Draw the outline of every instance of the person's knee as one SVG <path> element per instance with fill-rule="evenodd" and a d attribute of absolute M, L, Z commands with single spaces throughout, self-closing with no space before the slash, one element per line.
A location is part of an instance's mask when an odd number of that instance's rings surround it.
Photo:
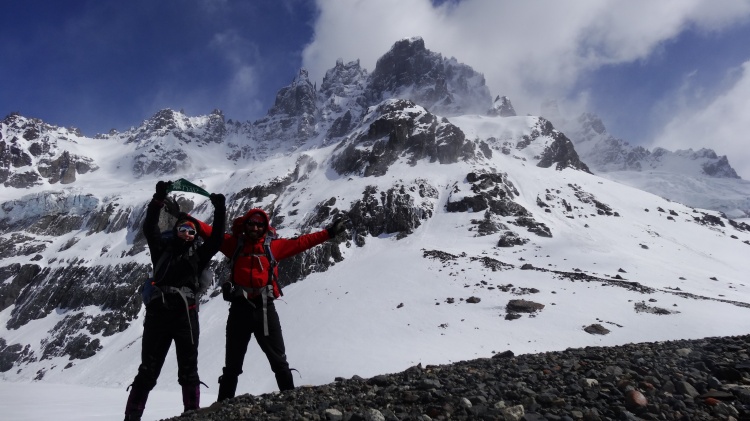
<path fill-rule="evenodd" d="M 222 371 L 222 377 L 227 379 L 232 378 L 237 378 L 243 372 L 242 369 L 241 369 L 234 367 L 224 367 Z"/>
<path fill-rule="evenodd" d="M 141 365 L 138 370 L 138 373 L 135 378 L 133 382 L 133 386 L 143 390 L 149 391 L 153 389 L 157 383 L 158 373 L 154 369 L 150 367 L 145 365 Z"/>

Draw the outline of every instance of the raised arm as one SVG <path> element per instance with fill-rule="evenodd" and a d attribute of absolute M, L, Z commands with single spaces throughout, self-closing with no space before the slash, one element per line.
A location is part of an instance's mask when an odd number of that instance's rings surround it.
<path fill-rule="evenodd" d="M 199 226 L 198 233 L 204 240 L 208 240 L 216 233 L 222 237 L 222 241 L 220 242 L 219 249 L 226 257 L 231 257 L 237 243 L 235 238 L 230 235 L 231 234 L 224 233 L 224 223 L 220 226 L 216 223 L 216 219 L 214 219 L 214 225 L 209 225 L 202 221 L 187 214 L 183 214 L 184 216 L 189 218 Z"/>
<path fill-rule="evenodd" d="M 151 200 L 147 206 L 146 216 L 144 220 L 143 228 L 143 232 L 150 250 L 152 261 L 157 261 L 161 253 L 162 245 L 160 240 L 161 234 L 158 225 L 159 215 L 164 205 L 164 200 L 167 196 L 167 189 L 170 182 L 159 181 L 156 185 L 155 192 Z"/>
<path fill-rule="evenodd" d="M 226 219 L 225 195 L 221 194 L 210 194 L 210 200 L 214 207 L 214 212 L 213 223 L 210 227 L 201 221 L 195 220 L 199 225 L 201 231 L 207 230 L 205 234 L 207 238 L 198 251 L 202 263 L 206 263 L 219 251 L 224 239 L 224 230 Z"/>

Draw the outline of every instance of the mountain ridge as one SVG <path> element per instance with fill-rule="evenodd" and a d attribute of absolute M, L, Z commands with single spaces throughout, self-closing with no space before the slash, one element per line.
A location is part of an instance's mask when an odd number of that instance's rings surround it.
<path fill-rule="evenodd" d="M 349 236 L 281 262 L 281 277 L 288 292 L 290 356 L 305 364 L 315 383 L 322 383 L 334 372 L 331 360 L 305 351 L 307 341 L 323 349 L 331 344 L 353 356 L 369 352 L 378 362 L 367 370 L 393 370 L 416 361 L 446 362 L 514 344 L 520 353 L 593 343 L 616 344 L 630 340 L 702 336 L 711 328 L 725 334 L 743 333 L 743 327 L 729 322 L 715 328 L 722 314 L 745 318 L 750 295 L 743 277 L 750 268 L 743 257 L 750 243 L 750 226 L 719 212 L 692 208 L 598 176 L 578 154 L 575 142 L 545 117 L 511 115 L 509 99 L 492 101 L 479 74 L 426 49 L 421 38 L 398 41 L 398 47 L 421 54 L 420 66 L 402 67 L 411 71 L 403 98 L 377 96 L 400 86 L 387 77 L 379 89 L 368 86 L 371 75 L 355 62 L 337 62 L 317 91 L 302 70 L 288 87 L 282 88 L 267 116 L 255 122 L 228 121 L 218 109 L 206 116 L 189 117 L 178 111 L 162 110 L 132 130 L 89 138 L 14 114 L 2 122 L 3 156 L 11 177 L 31 173 L 37 177 L 21 188 L 6 185 L 0 201 L 0 377 L 8 381 L 58 381 L 110 386 L 124 386 L 135 372 L 142 305 L 137 289 L 151 267 L 140 226 L 156 181 L 185 177 L 209 191 L 227 195 L 229 220 L 256 206 L 266 210 L 282 236 L 292 236 L 319 229 L 340 213 L 348 213 L 353 223 Z M 226 307 L 216 285 L 203 300 L 202 374 L 210 379 L 222 360 L 220 344 Z M 50 181 L 24 157 L 47 147 L 56 154 L 40 156 L 55 160 L 65 152 L 91 167 L 67 183 Z M 210 206 L 203 197 L 178 192 L 181 209 L 208 220 Z M 435 109 L 455 110 L 468 97 L 480 99 L 482 114 L 440 115 Z M 582 330 L 598 318 L 619 327 L 602 339 Z M 520 295 L 541 306 L 527 315 L 509 303 Z M 218 284 L 228 274 L 225 258 L 217 256 L 211 264 Z M 361 372 L 362 361 L 346 361 L 337 366 L 336 373 Z M 273 388 L 250 368 L 254 391 Z M 651 331 L 642 332 L 630 318 L 650 317 Z M 122 365 L 119 373 L 96 372 L 101 365 Z M 163 214 L 159 225 L 166 230 L 174 220 Z M 419 103 L 420 98 L 430 99 L 433 109 Z M 471 89 L 454 89 L 463 79 Z M 163 379 L 164 388 L 174 386 L 174 379 Z M 578 297 L 586 297 L 586 308 L 579 308 Z M 358 320 L 368 329 L 346 324 Z M 71 173 L 70 164 L 55 174 Z M 346 342 L 335 332 L 348 331 Z M 408 59 L 395 53 L 388 60 Z M 670 320 L 684 321 L 677 330 Z M 19 157 L 18 167 L 7 157 Z M 174 368 L 168 360 L 164 373 Z"/>

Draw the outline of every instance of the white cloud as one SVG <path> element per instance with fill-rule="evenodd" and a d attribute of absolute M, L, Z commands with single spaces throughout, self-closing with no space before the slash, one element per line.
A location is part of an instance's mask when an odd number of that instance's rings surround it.
<path fill-rule="evenodd" d="M 736 83 L 723 93 L 705 103 L 700 92 L 690 96 L 689 80 L 684 83 L 684 94 L 679 101 L 675 101 L 676 115 L 667 123 L 662 132 L 655 139 L 652 146 L 659 146 L 669 149 L 698 149 L 704 147 L 714 149 L 719 155 L 728 155 L 731 164 L 743 179 L 750 179 L 750 61 L 746 61 L 741 67 Z"/>
<path fill-rule="evenodd" d="M 337 57 L 347 61 L 359 59 L 363 67 L 372 72 L 377 61 L 397 40 L 418 35 L 423 38 L 428 49 L 456 58 L 484 74 L 492 95 L 508 95 L 519 113 L 539 114 L 539 103 L 549 98 L 584 101 L 587 94 L 571 91 L 576 81 L 602 66 L 631 62 L 646 58 L 688 28 L 704 31 L 719 31 L 750 17 L 750 2 L 741 0 L 671 0 L 654 2 L 649 0 L 622 1 L 583 0 L 568 2 L 549 0 L 526 2 L 503 0 L 466 0 L 433 6 L 430 0 L 391 0 L 367 1 L 317 0 L 320 14 L 314 26 L 314 38 L 303 53 L 303 63 L 315 80 L 321 80 L 326 70 L 334 66 Z"/>

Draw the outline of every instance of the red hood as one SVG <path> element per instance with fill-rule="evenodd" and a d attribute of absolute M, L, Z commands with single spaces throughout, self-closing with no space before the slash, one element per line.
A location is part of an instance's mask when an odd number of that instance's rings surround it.
<path fill-rule="evenodd" d="M 235 236 L 239 236 L 244 233 L 244 225 L 246 220 L 255 214 L 259 214 L 263 217 L 266 222 L 266 233 L 271 232 L 271 229 L 269 221 L 269 217 L 266 212 L 261 209 L 255 208 L 249 210 L 246 214 L 238 218 L 234 219 L 232 226 L 232 234 Z"/>

